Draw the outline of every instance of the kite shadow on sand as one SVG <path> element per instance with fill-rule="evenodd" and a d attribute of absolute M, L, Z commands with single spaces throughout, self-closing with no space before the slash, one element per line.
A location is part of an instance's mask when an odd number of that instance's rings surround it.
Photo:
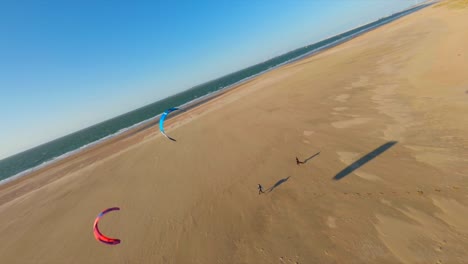
<path fill-rule="evenodd" d="M 333 180 L 339 180 L 343 178 L 368 162 L 384 152 L 390 148 L 398 142 L 396 141 L 391 141 L 382 145 L 353 163 L 338 173 L 333 177 Z"/>
<path fill-rule="evenodd" d="M 273 186 L 266 190 L 268 193 L 273 191 L 276 188 L 285 182 L 289 180 L 288 179 L 291 177 L 289 175 L 289 177 L 281 179 L 274 184 Z"/>

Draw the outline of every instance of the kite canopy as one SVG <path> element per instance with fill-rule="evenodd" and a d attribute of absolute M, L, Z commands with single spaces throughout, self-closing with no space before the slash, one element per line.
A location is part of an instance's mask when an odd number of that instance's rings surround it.
<path fill-rule="evenodd" d="M 94 222 L 93 230 L 95 238 L 99 241 L 110 245 L 116 245 L 120 243 L 121 242 L 120 239 L 112 238 L 106 236 L 101 233 L 98 227 L 98 223 L 102 216 L 112 211 L 116 211 L 121 209 L 117 207 L 111 207 L 113 208 L 109 208 L 101 212 L 97 217 Z"/>
<path fill-rule="evenodd" d="M 159 124 L 160 131 L 164 136 L 173 141 L 177 141 L 173 138 L 172 138 L 165 133 L 164 128 L 164 122 L 168 114 L 174 111 L 179 110 L 181 109 L 174 107 L 169 109 L 168 109 L 162 114 L 160 119 Z"/>

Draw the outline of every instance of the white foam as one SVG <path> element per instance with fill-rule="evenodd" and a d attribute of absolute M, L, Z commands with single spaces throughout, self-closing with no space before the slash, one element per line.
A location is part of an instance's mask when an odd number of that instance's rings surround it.
<path fill-rule="evenodd" d="M 29 173 L 36 171 L 50 164 L 61 160 L 95 145 L 100 143 L 104 141 L 115 137 L 135 127 L 142 125 L 162 116 L 160 114 L 156 116 L 145 120 L 135 124 L 126 128 L 121 129 L 115 133 L 111 134 L 100 139 L 82 146 L 74 150 L 65 153 L 59 156 L 51 158 L 51 159 L 40 164 L 34 167 L 27 169 L 16 174 L 12 176 L 2 180 L 0 180 L 0 185 L 1 185 L 24 176 Z"/>

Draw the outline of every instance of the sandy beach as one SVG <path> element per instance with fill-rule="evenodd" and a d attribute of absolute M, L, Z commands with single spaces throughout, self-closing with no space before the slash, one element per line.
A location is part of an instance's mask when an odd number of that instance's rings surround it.
<path fill-rule="evenodd" d="M 166 132 L 178 141 L 173 142 L 162 136 L 156 126 L 127 134 L 63 160 L 25 177 L 0 186 L 0 263 L 346 263 L 468 263 L 468 1 L 444 1 L 407 16 L 319 54 L 273 70 L 167 121 Z M 92 230 L 93 221 L 101 210 L 118 205 L 122 210 L 106 215 L 99 225 L 103 233 L 122 240 L 121 245 L 109 246 L 95 241 Z M 257 184 L 263 184 L 267 193 L 258 195 Z M 307 162 L 296 166 L 295 157 Z"/>

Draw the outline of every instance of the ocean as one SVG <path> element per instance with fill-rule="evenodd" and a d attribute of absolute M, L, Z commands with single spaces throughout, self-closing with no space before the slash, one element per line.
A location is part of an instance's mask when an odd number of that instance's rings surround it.
<path fill-rule="evenodd" d="M 67 157 L 78 151 L 124 132 L 138 125 L 156 120 L 165 109 L 176 106 L 182 106 L 233 86 L 280 66 L 300 59 L 344 42 L 371 30 L 426 7 L 432 4 L 424 4 L 394 14 L 389 16 L 315 43 L 289 52 L 258 64 L 191 88 L 185 91 L 148 105 L 111 119 L 25 151 L 4 159 L 0 161 L 0 184 L 21 176 L 38 169 L 54 161 Z"/>

